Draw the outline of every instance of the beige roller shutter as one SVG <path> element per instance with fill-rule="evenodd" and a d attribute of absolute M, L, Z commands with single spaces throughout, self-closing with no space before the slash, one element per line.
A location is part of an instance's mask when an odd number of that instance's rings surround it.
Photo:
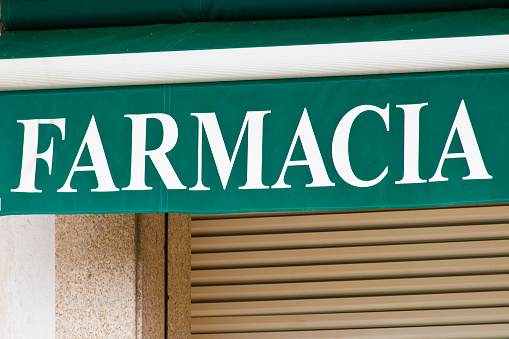
<path fill-rule="evenodd" d="M 424 210 L 225 219 L 193 220 L 192 225 L 192 331 L 194 339 L 247 338 L 426 338 L 509 338 L 509 206 Z"/>

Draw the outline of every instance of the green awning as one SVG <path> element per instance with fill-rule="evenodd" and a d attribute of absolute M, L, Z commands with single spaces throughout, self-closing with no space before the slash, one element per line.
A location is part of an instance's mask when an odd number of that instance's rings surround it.
<path fill-rule="evenodd" d="M 112 0 L 94 0 L 80 1 L 58 0 L 3 0 L 1 10 L 3 22 L 8 30 L 70 28 L 108 26 L 125 26 L 132 25 L 204 21 L 235 20 L 233 21 L 252 20 L 344 16 L 361 15 L 459 10 L 495 7 L 509 7 L 508 0 L 419 0 L 408 1 L 400 0 L 280 0 L 276 1 L 270 0 L 247 1 L 243 0 L 198 0 L 194 1 L 186 0 L 125 0 L 121 2 Z"/>
<path fill-rule="evenodd" d="M 209 22 L 127 27 L 8 32 L 0 37 L 0 111 L 3 117 L 0 138 L 0 214 L 162 212 L 204 213 L 208 214 L 283 211 L 326 211 L 421 207 L 509 202 L 508 158 L 504 154 L 509 145 L 509 98 L 506 94 L 509 83 L 509 21 L 506 8 L 448 13 L 428 13 L 382 16 L 239 22 Z"/>
<path fill-rule="evenodd" d="M 509 34 L 509 9 L 487 9 L 485 10 L 436 13 L 424 13 L 393 15 L 280 20 L 227 22 L 206 22 L 159 25 L 32 31 L 7 31 L 0 36 L 0 59 L 131 53 L 240 48 L 276 46 L 303 45 L 424 39 L 498 35 Z"/>
<path fill-rule="evenodd" d="M 225 213 L 287 211 L 321 211 L 420 207 L 509 202 L 508 150 L 509 146 L 509 98 L 506 94 L 509 78 L 506 70 L 307 79 L 164 85 L 135 87 L 8 92 L 0 93 L 0 107 L 2 114 L 0 192 L 2 214 L 53 213 L 180 212 L 188 213 Z"/>
<path fill-rule="evenodd" d="M 9 31 L 0 36 L 0 90 L 68 88 L 248 80 L 340 76 L 502 68 L 509 67 L 509 9 L 488 9 L 475 11 L 425 13 L 379 16 L 281 20 L 275 21 L 207 22 L 144 26 L 35 31 Z"/>

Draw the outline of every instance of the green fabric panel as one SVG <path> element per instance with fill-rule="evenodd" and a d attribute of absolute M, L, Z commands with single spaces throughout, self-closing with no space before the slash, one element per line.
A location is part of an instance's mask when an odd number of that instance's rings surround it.
<path fill-rule="evenodd" d="M 239 0 L 125 0 L 121 2 L 112 0 L 88 0 L 84 1 L 70 0 L 2 0 L 2 14 L 6 28 L 11 30 L 30 29 L 42 29 L 113 26 L 204 21 L 231 20 L 249 20 L 341 16 L 397 13 L 458 10 L 494 7 L 507 7 L 509 2 L 505 0 L 402 0 L 262 0 L 255 1 Z"/>
<path fill-rule="evenodd" d="M 372 41 L 474 36 L 509 34 L 509 9 L 488 9 L 473 11 L 445 12 L 335 18 L 299 19 L 269 21 L 211 22 L 101 28 L 39 31 L 8 31 L 0 36 L 0 58 L 6 59 L 19 58 L 149 52 L 212 49 L 296 45 Z"/>
<path fill-rule="evenodd" d="M 0 182 L 1 214 L 159 212 L 210 213 L 289 211 L 321 211 L 419 207 L 509 202 L 509 122 L 507 89 L 509 85 L 509 70 L 495 70 L 288 80 L 63 90 L 0 93 L 0 110 L 2 117 L 0 140 Z M 231 158 L 247 111 L 270 111 L 263 120 L 262 180 L 264 185 L 273 186 L 278 180 L 304 109 L 307 110 L 324 166 L 334 187 L 307 187 L 313 180 L 308 166 L 290 166 L 284 180 L 292 188 L 238 189 L 246 183 L 247 153 L 247 135 L 243 138 L 227 184 L 223 189 L 208 141 L 203 144 L 203 184 L 211 189 L 204 191 L 188 190 L 197 183 L 198 163 L 198 120 L 191 113 L 215 112 L 225 145 Z M 428 103 L 420 112 L 419 177 L 427 181 L 435 174 L 462 99 L 464 100 L 483 162 L 492 179 L 463 180 L 471 172 L 465 158 L 446 159 L 441 173 L 448 181 L 408 184 L 394 184 L 403 177 L 404 151 L 404 113 L 397 105 Z M 178 127 L 178 139 L 174 148 L 166 154 L 181 182 L 188 189 L 166 189 L 151 160 L 146 159 L 146 184 L 151 190 L 129 191 L 123 189 L 130 183 L 132 130 L 131 122 L 125 114 L 167 113 L 174 119 Z M 350 135 L 349 151 L 352 170 L 362 180 L 373 180 L 387 167 L 389 172 L 380 183 L 370 187 L 356 187 L 346 182 L 338 173 L 332 159 L 332 141 L 337 126 L 346 113 L 360 105 L 389 106 L 389 128 L 387 132 L 382 118 L 373 112 L 362 113 L 354 122 Z M 65 183 L 77 154 L 92 116 L 95 117 L 112 178 L 119 192 L 92 192 L 98 185 L 94 171 L 75 172 L 71 185 L 78 192 L 70 193 L 57 192 Z M 37 152 L 44 153 L 53 137 L 54 148 L 51 175 L 44 160 L 37 160 L 35 185 L 42 193 L 11 192 L 19 186 L 24 133 L 24 126 L 17 120 L 66 118 L 65 141 L 55 125 L 40 125 Z M 147 150 L 156 149 L 162 142 L 162 127 L 154 119 L 147 124 Z M 462 153 L 464 145 L 456 132 L 448 153 Z M 301 141 L 297 141 L 291 160 L 306 160 Z M 86 147 L 78 166 L 92 166 L 89 151 Z"/>

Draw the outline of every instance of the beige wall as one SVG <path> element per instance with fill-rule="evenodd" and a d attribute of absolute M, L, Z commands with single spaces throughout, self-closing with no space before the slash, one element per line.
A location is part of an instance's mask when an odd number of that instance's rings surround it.
<path fill-rule="evenodd" d="M 55 217 L 51 215 L 43 216 L 0 216 L 0 338 L 4 339 L 53 339 L 55 334 L 55 227 Z"/>

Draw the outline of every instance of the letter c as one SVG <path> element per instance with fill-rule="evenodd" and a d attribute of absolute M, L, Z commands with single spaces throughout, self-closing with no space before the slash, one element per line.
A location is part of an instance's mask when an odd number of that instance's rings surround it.
<path fill-rule="evenodd" d="M 335 167 L 338 173 L 344 181 L 353 186 L 360 187 L 369 187 L 377 184 L 388 174 L 388 168 L 387 166 L 378 177 L 372 180 L 361 180 L 354 174 L 350 164 L 349 149 L 349 138 L 352 125 L 355 119 L 362 113 L 368 111 L 372 111 L 378 113 L 384 121 L 387 131 L 389 131 L 389 105 L 388 103 L 385 109 L 370 105 L 362 105 L 354 108 L 347 113 L 341 120 L 338 125 L 334 134 L 332 145 L 332 156 Z"/>

